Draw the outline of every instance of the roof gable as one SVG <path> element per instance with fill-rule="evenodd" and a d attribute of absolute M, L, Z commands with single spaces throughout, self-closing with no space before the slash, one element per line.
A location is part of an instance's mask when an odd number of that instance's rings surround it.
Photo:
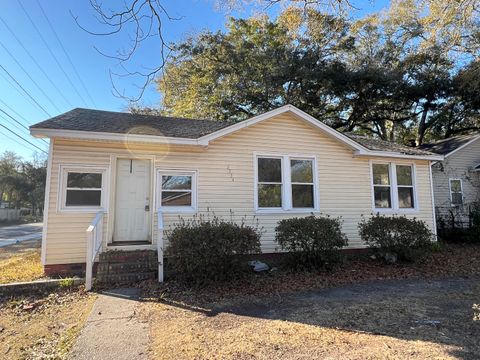
<path fill-rule="evenodd" d="M 412 158 L 428 160 L 442 160 L 443 156 L 433 154 L 425 150 L 416 149 L 393 143 L 354 135 L 348 135 L 341 133 L 292 105 L 286 105 L 235 124 L 223 121 L 200 120 L 158 116 L 133 114 L 84 109 L 75 109 L 66 113 L 34 125 L 30 129 L 32 135 L 39 137 L 59 137 L 92 140 L 121 141 L 132 141 L 159 144 L 175 144 L 199 146 L 208 146 L 209 142 L 248 127 L 273 118 L 278 115 L 287 113 L 319 130 L 326 135 L 338 141 L 353 151 L 353 156 L 360 156 L 402 158 Z"/>

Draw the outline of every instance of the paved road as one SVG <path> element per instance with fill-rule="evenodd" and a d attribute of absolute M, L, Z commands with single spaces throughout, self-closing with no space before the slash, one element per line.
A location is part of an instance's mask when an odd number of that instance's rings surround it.
<path fill-rule="evenodd" d="M 4 227 L 0 227 L 0 247 L 11 245 L 20 242 L 28 240 L 37 240 L 41 239 L 42 235 L 43 223 L 29 223 L 31 224 L 26 224 Z"/>

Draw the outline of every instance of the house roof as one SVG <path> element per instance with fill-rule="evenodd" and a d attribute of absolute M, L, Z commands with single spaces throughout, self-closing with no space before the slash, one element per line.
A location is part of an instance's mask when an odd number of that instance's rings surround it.
<path fill-rule="evenodd" d="M 430 160 L 440 160 L 444 157 L 424 150 L 352 134 L 344 134 L 339 132 L 292 105 L 286 105 L 238 123 L 219 121 L 190 119 L 152 115 L 145 115 L 84 109 L 78 108 L 34 125 L 30 127 L 32 135 L 39 137 L 61 137 L 100 140 L 123 140 L 127 138 L 132 141 L 136 141 L 156 143 L 170 143 L 188 145 L 199 145 L 206 146 L 211 141 L 278 115 L 288 112 L 305 122 L 309 123 L 331 137 L 336 139 L 353 150 L 356 156 L 372 156 L 395 157 L 418 158 Z"/>
<path fill-rule="evenodd" d="M 195 139 L 223 128 L 232 124 L 224 121 L 203 120 L 161 116 L 153 115 L 145 115 L 129 113 L 76 108 L 70 111 L 31 126 L 31 129 L 48 129 L 78 131 L 97 132 L 103 132 L 121 134 L 149 135 L 158 136 L 175 137 Z"/>
<path fill-rule="evenodd" d="M 442 140 L 433 143 L 427 144 L 422 145 L 421 148 L 430 152 L 447 156 L 464 146 L 465 146 L 479 138 L 480 138 L 480 133 L 473 133 L 471 134 L 463 135 L 459 135 Z"/>
<path fill-rule="evenodd" d="M 370 150 L 377 151 L 384 151 L 395 152 L 408 155 L 417 155 L 421 156 L 423 155 L 427 156 L 432 154 L 431 152 L 418 148 L 404 145 L 393 142 L 369 137 L 350 133 L 345 133 L 348 137 L 355 141 L 359 143 Z"/>

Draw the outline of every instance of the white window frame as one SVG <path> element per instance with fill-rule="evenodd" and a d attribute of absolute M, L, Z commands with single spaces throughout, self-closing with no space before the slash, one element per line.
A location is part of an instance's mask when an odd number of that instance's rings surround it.
<path fill-rule="evenodd" d="M 197 185 L 197 171 L 189 170 L 179 170 L 157 169 L 157 178 L 156 201 L 156 210 L 165 213 L 195 213 L 197 210 L 197 194 L 198 190 Z M 191 195 L 191 206 L 162 206 L 161 197 L 162 199 L 162 176 L 189 176 L 192 178 Z"/>
<path fill-rule="evenodd" d="M 463 183 L 462 179 L 458 178 L 449 178 L 449 186 L 450 200 L 451 206 L 462 206 L 464 203 L 464 196 L 463 187 Z M 451 185 L 452 181 L 459 181 L 460 183 L 460 187 L 462 198 L 462 203 L 460 204 L 454 204 L 453 201 L 452 191 L 452 187 Z"/>
<path fill-rule="evenodd" d="M 107 212 L 108 206 L 108 199 L 107 184 L 109 184 L 109 166 L 101 167 L 102 166 L 81 165 L 65 165 L 63 164 L 59 166 L 59 187 L 57 199 L 57 212 L 93 213 L 97 212 L 101 210 Z M 101 199 L 100 206 L 88 206 L 84 205 L 80 206 L 66 206 L 68 173 L 98 173 L 102 175 L 101 194 Z"/>
<path fill-rule="evenodd" d="M 418 212 L 419 208 L 417 192 L 416 167 L 415 163 L 399 163 L 380 161 L 375 160 L 375 161 L 370 160 L 370 177 L 372 200 L 372 208 L 374 212 L 383 213 L 409 213 Z M 375 199 L 373 171 L 373 164 L 378 164 L 389 165 L 390 188 L 391 208 L 377 208 L 375 205 Z M 413 187 L 413 196 L 414 208 L 399 208 L 398 189 L 400 187 Z M 397 176 L 396 167 L 399 166 L 411 166 L 412 172 L 412 186 L 402 185 L 399 186 L 397 182 Z"/>
<path fill-rule="evenodd" d="M 318 212 L 320 204 L 319 197 L 319 193 L 318 176 L 316 156 L 297 154 L 283 154 L 261 153 L 254 153 L 253 157 L 254 167 L 254 208 L 256 213 L 283 213 L 287 212 L 294 213 L 307 213 Z M 282 177 L 282 207 L 270 208 L 263 208 L 258 206 L 258 158 L 268 158 L 281 159 Z M 294 208 L 292 205 L 292 192 L 291 169 L 290 160 L 307 160 L 312 161 L 313 181 L 313 194 L 314 208 Z M 292 183 L 296 185 L 301 183 Z M 312 185 L 310 182 L 308 185 Z"/>

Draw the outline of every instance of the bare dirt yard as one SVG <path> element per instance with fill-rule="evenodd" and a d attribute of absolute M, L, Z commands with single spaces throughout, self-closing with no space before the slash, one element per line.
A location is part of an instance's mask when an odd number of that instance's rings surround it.
<path fill-rule="evenodd" d="M 67 290 L 60 290 L 50 294 L 25 297 L 19 297 L 15 299 L 0 299 L 0 359 L 64 359 L 82 327 L 91 309 L 96 296 L 92 294 L 87 294 L 80 287 Z"/>
<path fill-rule="evenodd" d="M 0 284 L 6 283 L 28 281 L 36 280 L 43 277 L 43 268 L 40 261 L 40 240 L 28 240 L 16 244 L 0 247 Z"/>
<path fill-rule="evenodd" d="M 477 279 L 421 280 L 380 281 L 291 295 L 280 295 L 250 299 L 246 302 L 220 302 L 209 305 L 170 301 L 146 303 L 143 308 L 144 317 L 151 323 L 152 351 L 154 359 L 357 359 L 478 359 L 480 355 L 480 283 Z"/>
<path fill-rule="evenodd" d="M 150 324 L 153 359 L 401 359 L 480 359 L 480 245 L 447 245 L 419 264 L 397 264 L 388 266 L 367 257 L 352 259 L 342 267 L 327 273 L 293 273 L 282 271 L 260 275 L 237 281 L 194 289 L 171 281 L 156 287 L 152 283 L 142 285 L 145 291 L 141 314 Z"/>

